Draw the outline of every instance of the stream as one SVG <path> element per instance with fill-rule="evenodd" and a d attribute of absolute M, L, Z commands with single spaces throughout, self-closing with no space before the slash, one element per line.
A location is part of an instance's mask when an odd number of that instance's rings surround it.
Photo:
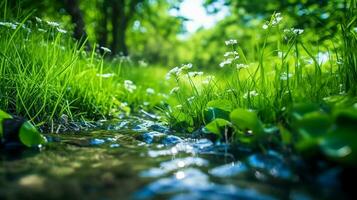
<path fill-rule="evenodd" d="M 203 199 L 225 200 L 234 199 L 253 199 L 262 200 L 285 199 L 299 200 L 320 199 L 339 199 L 343 198 L 340 186 L 335 180 L 338 169 L 329 170 L 309 179 L 303 178 L 296 170 L 297 166 L 303 165 L 297 157 L 284 155 L 272 150 L 262 153 L 252 152 L 248 149 L 222 143 L 215 143 L 202 137 L 193 138 L 186 135 L 174 134 L 165 126 L 152 120 L 136 118 L 113 123 L 102 129 L 77 133 L 46 134 L 48 144 L 37 149 L 29 149 L 13 152 L 2 151 L 0 155 L 0 199 L 97 199 L 101 200 L 122 199 L 170 199 L 174 200 Z"/>

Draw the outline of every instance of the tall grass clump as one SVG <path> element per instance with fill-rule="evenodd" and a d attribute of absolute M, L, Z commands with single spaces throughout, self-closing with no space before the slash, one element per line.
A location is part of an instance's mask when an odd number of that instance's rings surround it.
<path fill-rule="evenodd" d="M 117 108 L 119 103 L 116 99 L 122 95 L 122 87 L 116 80 L 118 75 L 111 72 L 105 69 L 103 57 L 93 52 L 87 52 L 70 37 L 70 33 L 65 30 L 56 22 L 47 21 L 37 18 L 29 20 L 25 18 L 22 22 L 6 21 L 0 23 L 0 99 L 0 108 L 13 114 L 25 117 L 40 125 L 45 123 L 49 124 L 65 115 L 71 120 L 102 118 L 110 113 L 113 108 Z"/>
<path fill-rule="evenodd" d="M 326 104 L 326 100 L 333 96 L 345 96 L 349 93 L 355 95 L 356 83 L 356 54 L 355 49 L 356 41 L 355 14 L 356 8 L 353 0 L 345 19 L 341 26 L 342 39 L 338 36 L 329 41 L 318 43 L 314 36 L 309 31 L 298 28 L 290 27 L 282 23 L 285 19 L 281 13 L 274 13 L 271 18 L 263 24 L 260 31 L 263 39 L 258 47 L 256 56 L 257 60 L 247 60 L 243 50 L 239 45 L 239 39 L 226 40 L 227 52 L 221 57 L 225 58 L 220 65 L 221 72 L 215 74 L 217 79 L 213 79 L 211 74 L 195 82 L 190 78 L 195 72 L 191 72 L 187 67 L 175 68 L 170 71 L 169 75 L 174 74 L 176 85 L 175 94 L 180 104 L 169 107 L 168 119 L 174 126 L 182 124 L 191 130 L 198 129 L 210 123 L 214 118 L 229 118 L 229 113 L 235 108 L 240 108 L 255 112 L 260 119 L 267 124 L 286 124 L 287 111 L 299 103 L 308 103 L 320 105 Z M 338 49 L 333 53 L 332 48 Z M 224 124 L 221 120 L 219 123 Z"/>

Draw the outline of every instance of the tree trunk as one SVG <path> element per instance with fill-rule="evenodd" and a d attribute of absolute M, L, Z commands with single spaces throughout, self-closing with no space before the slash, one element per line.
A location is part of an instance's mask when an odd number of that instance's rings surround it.
<path fill-rule="evenodd" d="M 74 25 L 75 25 L 74 30 L 74 38 L 78 40 L 81 45 L 84 43 L 87 38 L 87 34 L 85 30 L 85 24 L 83 18 L 82 13 L 79 7 L 79 3 L 78 0 L 64 0 L 65 9 L 71 17 L 71 20 Z M 87 48 L 90 48 L 90 46 L 88 42 L 86 44 Z"/>
<path fill-rule="evenodd" d="M 115 54 L 121 53 L 125 56 L 129 55 L 128 54 L 128 49 L 126 43 L 126 37 L 127 21 L 128 19 L 125 13 L 125 0 L 112 0 L 112 38 L 113 38 L 111 47 L 112 51 L 112 55 L 117 55 Z"/>
<path fill-rule="evenodd" d="M 127 22 L 128 18 L 127 17 L 125 14 L 125 8 L 124 6 L 120 8 L 120 12 L 119 30 L 119 49 L 121 53 L 125 56 L 129 55 L 128 54 L 128 49 L 126 43 L 126 38 Z M 124 0 L 120 0 L 124 3 L 125 4 Z"/>
<path fill-rule="evenodd" d="M 108 9 L 110 5 L 109 4 L 108 0 L 104 0 L 103 3 L 98 5 L 102 14 L 101 17 L 99 25 L 97 31 L 97 39 L 99 46 L 104 47 L 109 47 L 107 46 L 108 38 L 108 21 L 109 11 Z"/>

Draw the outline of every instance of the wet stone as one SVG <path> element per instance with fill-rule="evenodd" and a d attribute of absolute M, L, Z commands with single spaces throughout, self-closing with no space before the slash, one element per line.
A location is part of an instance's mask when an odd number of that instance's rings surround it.
<path fill-rule="evenodd" d="M 271 176 L 279 179 L 292 181 L 296 179 L 291 170 L 281 155 L 274 151 L 270 151 L 266 154 L 254 154 L 248 157 L 247 160 L 248 165 L 253 168 L 259 171 L 257 173 L 262 172 Z"/>
<path fill-rule="evenodd" d="M 209 173 L 214 176 L 223 178 L 227 177 L 231 177 L 243 174 L 247 172 L 248 171 L 248 167 L 244 164 L 240 162 L 233 162 L 231 163 L 230 163 L 216 167 L 210 170 Z"/>
<path fill-rule="evenodd" d="M 165 133 L 169 133 L 169 129 L 166 127 L 159 124 L 154 124 L 150 126 L 150 128 L 151 130 L 160 132 Z"/>
<path fill-rule="evenodd" d="M 94 138 L 95 139 L 91 139 L 89 143 L 91 144 L 89 145 L 100 145 L 105 143 L 105 140 L 104 139 L 100 139 Z"/>
<path fill-rule="evenodd" d="M 113 148 L 117 148 L 121 146 L 118 144 L 111 144 L 110 147 Z"/>
<path fill-rule="evenodd" d="M 166 135 L 164 134 L 159 132 L 153 131 L 151 132 L 149 132 L 142 134 L 140 139 L 144 140 L 142 141 L 148 144 L 157 143 Z"/>
<path fill-rule="evenodd" d="M 160 142 L 163 144 L 167 146 L 170 145 L 174 145 L 183 141 L 181 138 L 173 135 L 168 135 Z"/>

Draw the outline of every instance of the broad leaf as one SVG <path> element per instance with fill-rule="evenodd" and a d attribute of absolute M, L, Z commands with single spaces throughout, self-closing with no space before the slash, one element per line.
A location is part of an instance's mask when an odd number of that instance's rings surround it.
<path fill-rule="evenodd" d="M 231 102 L 227 100 L 214 100 L 207 103 L 206 108 L 204 112 L 204 118 L 206 123 L 208 123 L 216 119 L 222 119 L 229 120 L 229 114 L 230 112 L 233 108 Z"/>
<path fill-rule="evenodd" d="M 220 138 L 221 136 L 222 130 L 223 132 L 225 128 L 231 124 L 229 121 L 222 119 L 216 119 L 214 120 L 205 126 L 205 131 L 208 132 L 213 133 L 219 136 Z"/>
<path fill-rule="evenodd" d="M 19 138 L 20 140 L 25 146 L 30 147 L 35 146 L 41 144 L 43 144 L 47 142 L 45 137 L 40 134 L 37 130 L 31 123 L 27 121 L 28 122 L 23 123 L 19 131 Z"/>
<path fill-rule="evenodd" d="M 227 100 L 215 100 L 208 102 L 206 106 L 206 108 L 214 107 L 215 108 L 230 112 L 231 111 L 233 110 L 233 107 L 231 102 Z"/>
<path fill-rule="evenodd" d="M 0 109 L 0 137 L 2 137 L 3 133 L 3 120 L 6 119 L 11 119 L 12 117 L 12 116 Z"/>
<path fill-rule="evenodd" d="M 231 122 L 237 127 L 242 130 L 252 130 L 255 134 L 259 134 L 263 132 L 263 129 L 261 121 L 258 118 L 256 113 L 255 112 L 244 109 L 238 108 L 231 112 L 230 115 Z"/>
<path fill-rule="evenodd" d="M 332 122 L 329 116 L 323 113 L 319 112 L 310 112 L 312 113 L 305 114 L 301 119 L 296 122 L 294 128 L 297 129 L 300 136 L 305 137 L 316 137 L 327 133 L 332 124 Z"/>

